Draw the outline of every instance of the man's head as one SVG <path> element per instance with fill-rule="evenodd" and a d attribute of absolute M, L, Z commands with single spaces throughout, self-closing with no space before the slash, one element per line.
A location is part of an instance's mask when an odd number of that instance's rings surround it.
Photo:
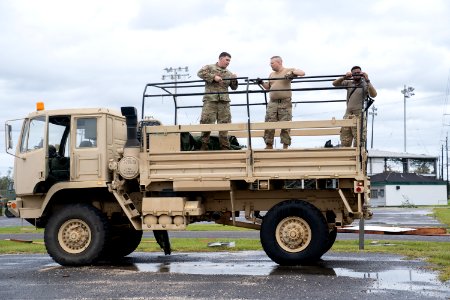
<path fill-rule="evenodd" d="M 231 60 L 231 56 L 230 54 L 226 52 L 221 52 L 219 56 L 218 66 L 222 68 L 227 68 Z"/>
<path fill-rule="evenodd" d="M 354 80 L 356 81 L 360 81 L 361 79 L 361 67 L 357 66 L 353 66 L 351 69 L 351 72 Z"/>
<path fill-rule="evenodd" d="M 270 63 L 272 70 L 276 72 L 282 69 L 282 58 L 279 56 L 275 56 L 271 57 Z"/>

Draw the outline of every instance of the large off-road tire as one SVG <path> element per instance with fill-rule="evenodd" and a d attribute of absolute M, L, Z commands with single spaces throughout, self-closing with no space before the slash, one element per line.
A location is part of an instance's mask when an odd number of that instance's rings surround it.
<path fill-rule="evenodd" d="M 57 263 L 66 266 L 88 265 L 97 261 L 103 252 L 105 244 L 109 237 L 109 224 L 105 215 L 95 207 L 85 204 L 75 204 L 65 206 L 64 208 L 53 213 L 45 229 L 44 236 L 45 245 L 48 253 Z"/>
<path fill-rule="evenodd" d="M 262 246 L 267 255 L 275 262 L 281 265 L 293 265 L 310 264 L 316 261 L 323 255 L 325 248 L 328 244 L 329 235 L 327 221 L 319 210 L 312 205 L 304 201 L 298 200 L 289 200 L 280 203 L 271 208 L 264 217 L 261 227 L 260 236 Z"/>
<path fill-rule="evenodd" d="M 10 212 L 8 208 L 6 206 L 4 213 L 7 218 L 14 218 L 15 216 L 14 214 Z"/>
<path fill-rule="evenodd" d="M 139 230 L 135 230 L 134 228 L 117 228 L 111 230 L 110 240 L 105 247 L 104 252 L 102 258 L 107 259 L 119 259 L 124 257 L 135 251 L 135 250 L 139 245 L 141 241 L 143 232 Z"/>
<path fill-rule="evenodd" d="M 322 255 L 329 251 L 332 247 L 336 240 L 337 236 L 337 227 L 334 227 L 329 233 L 328 237 L 328 241 L 326 246 Z"/>

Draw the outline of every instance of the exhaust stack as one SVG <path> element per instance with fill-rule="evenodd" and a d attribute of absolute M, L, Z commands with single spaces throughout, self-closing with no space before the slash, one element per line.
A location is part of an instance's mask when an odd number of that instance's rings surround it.
<path fill-rule="evenodd" d="M 140 144 L 137 138 L 137 111 L 135 107 L 121 107 L 121 111 L 122 115 L 126 118 L 127 132 L 127 140 L 124 146 L 124 148 L 131 148 L 140 147 Z"/>

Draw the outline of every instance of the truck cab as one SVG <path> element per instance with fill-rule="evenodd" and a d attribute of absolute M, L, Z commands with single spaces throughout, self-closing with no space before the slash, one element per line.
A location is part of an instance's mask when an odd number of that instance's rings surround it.
<path fill-rule="evenodd" d="M 119 113 L 106 109 L 45 110 L 41 107 L 24 119 L 18 144 L 15 150 L 14 179 L 20 216 L 27 219 L 40 218 L 46 209 L 38 199 L 47 196 L 52 196 L 60 191 L 73 189 L 106 187 L 106 183 L 111 181 L 111 174 L 108 170 L 108 162 L 112 159 L 117 159 L 126 139 L 126 131 L 125 120 Z M 11 131 L 12 127 L 7 124 L 7 130 Z M 12 149 L 11 141 L 7 148 Z M 26 199 L 26 204 L 22 203 Z"/>

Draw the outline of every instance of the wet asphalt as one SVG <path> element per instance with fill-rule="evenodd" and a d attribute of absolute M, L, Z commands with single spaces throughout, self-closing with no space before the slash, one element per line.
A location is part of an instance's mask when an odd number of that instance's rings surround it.
<path fill-rule="evenodd" d="M 251 299 L 448 299 L 450 295 L 450 284 L 440 283 L 424 262 L 416 260 L 404 260 L 401 256 L 363 253 L 326 253 L 322 261 L 312 266 L 282 267 L 275 264 L 261 251 L 241 251 L 243 252 L 199 253 L 176 253 L 167 257 L 156 253 L 135 253 L 118 262 L 82 267 L 63 267 L 55 263 L 46 255 L 0 255 L 0 299 L 7 299 Z"/>
<path fill-rule="evenodd" d="M 441 283 L 428 264 L 419 260 L 407 260 L 401 256 L 369 253 L 335 253 L 331 251 L 324 255 L 321 262 L 311 266 L 281 267 L 272 262 L 263 251 L 242 251 L 238 252 L 195 253 L 174 253 L 168 257 L 158 253 L 142 253 L 136 252 L 117 262 L 102 262 L 94 266 L 80 267 L 63 267 L 57 264 L 47 255 L 42 254 L 28 255 L 0 255 L 0 299 L 301 299 L 450 299 L 450 282 Z M 365 222 L 370 225 L 421 226 L 430 227 L 443 226 L 430 216 L 431 209 L 398 209 L 382 208 L 374 210 L 374 219 Z M 248 231 L 244 232 L 171 232 L 171 237 L 186 237 L 237 238 L 242 237 L 259 238 L 259 231 Z M 441 237 L 392 235 L 372 235 L 366 234 L 365 239 L 404 239 L 423 240 L 423 238 L 445 242 L 450 242 L 450 236 Z M 18 219 L 8 219 L 0 216 L 0 226 L 16 226 L 23 222 Z M 338 239 L 357 239 L 359 235 L 351 233 L 338 233 Z M 37 235 L 30 235 L 31 239 L 42 238 Z M 23 240 L 29 237 L 20 235 Z M 0 235 L 0 239 L 9 238 Z"/>

